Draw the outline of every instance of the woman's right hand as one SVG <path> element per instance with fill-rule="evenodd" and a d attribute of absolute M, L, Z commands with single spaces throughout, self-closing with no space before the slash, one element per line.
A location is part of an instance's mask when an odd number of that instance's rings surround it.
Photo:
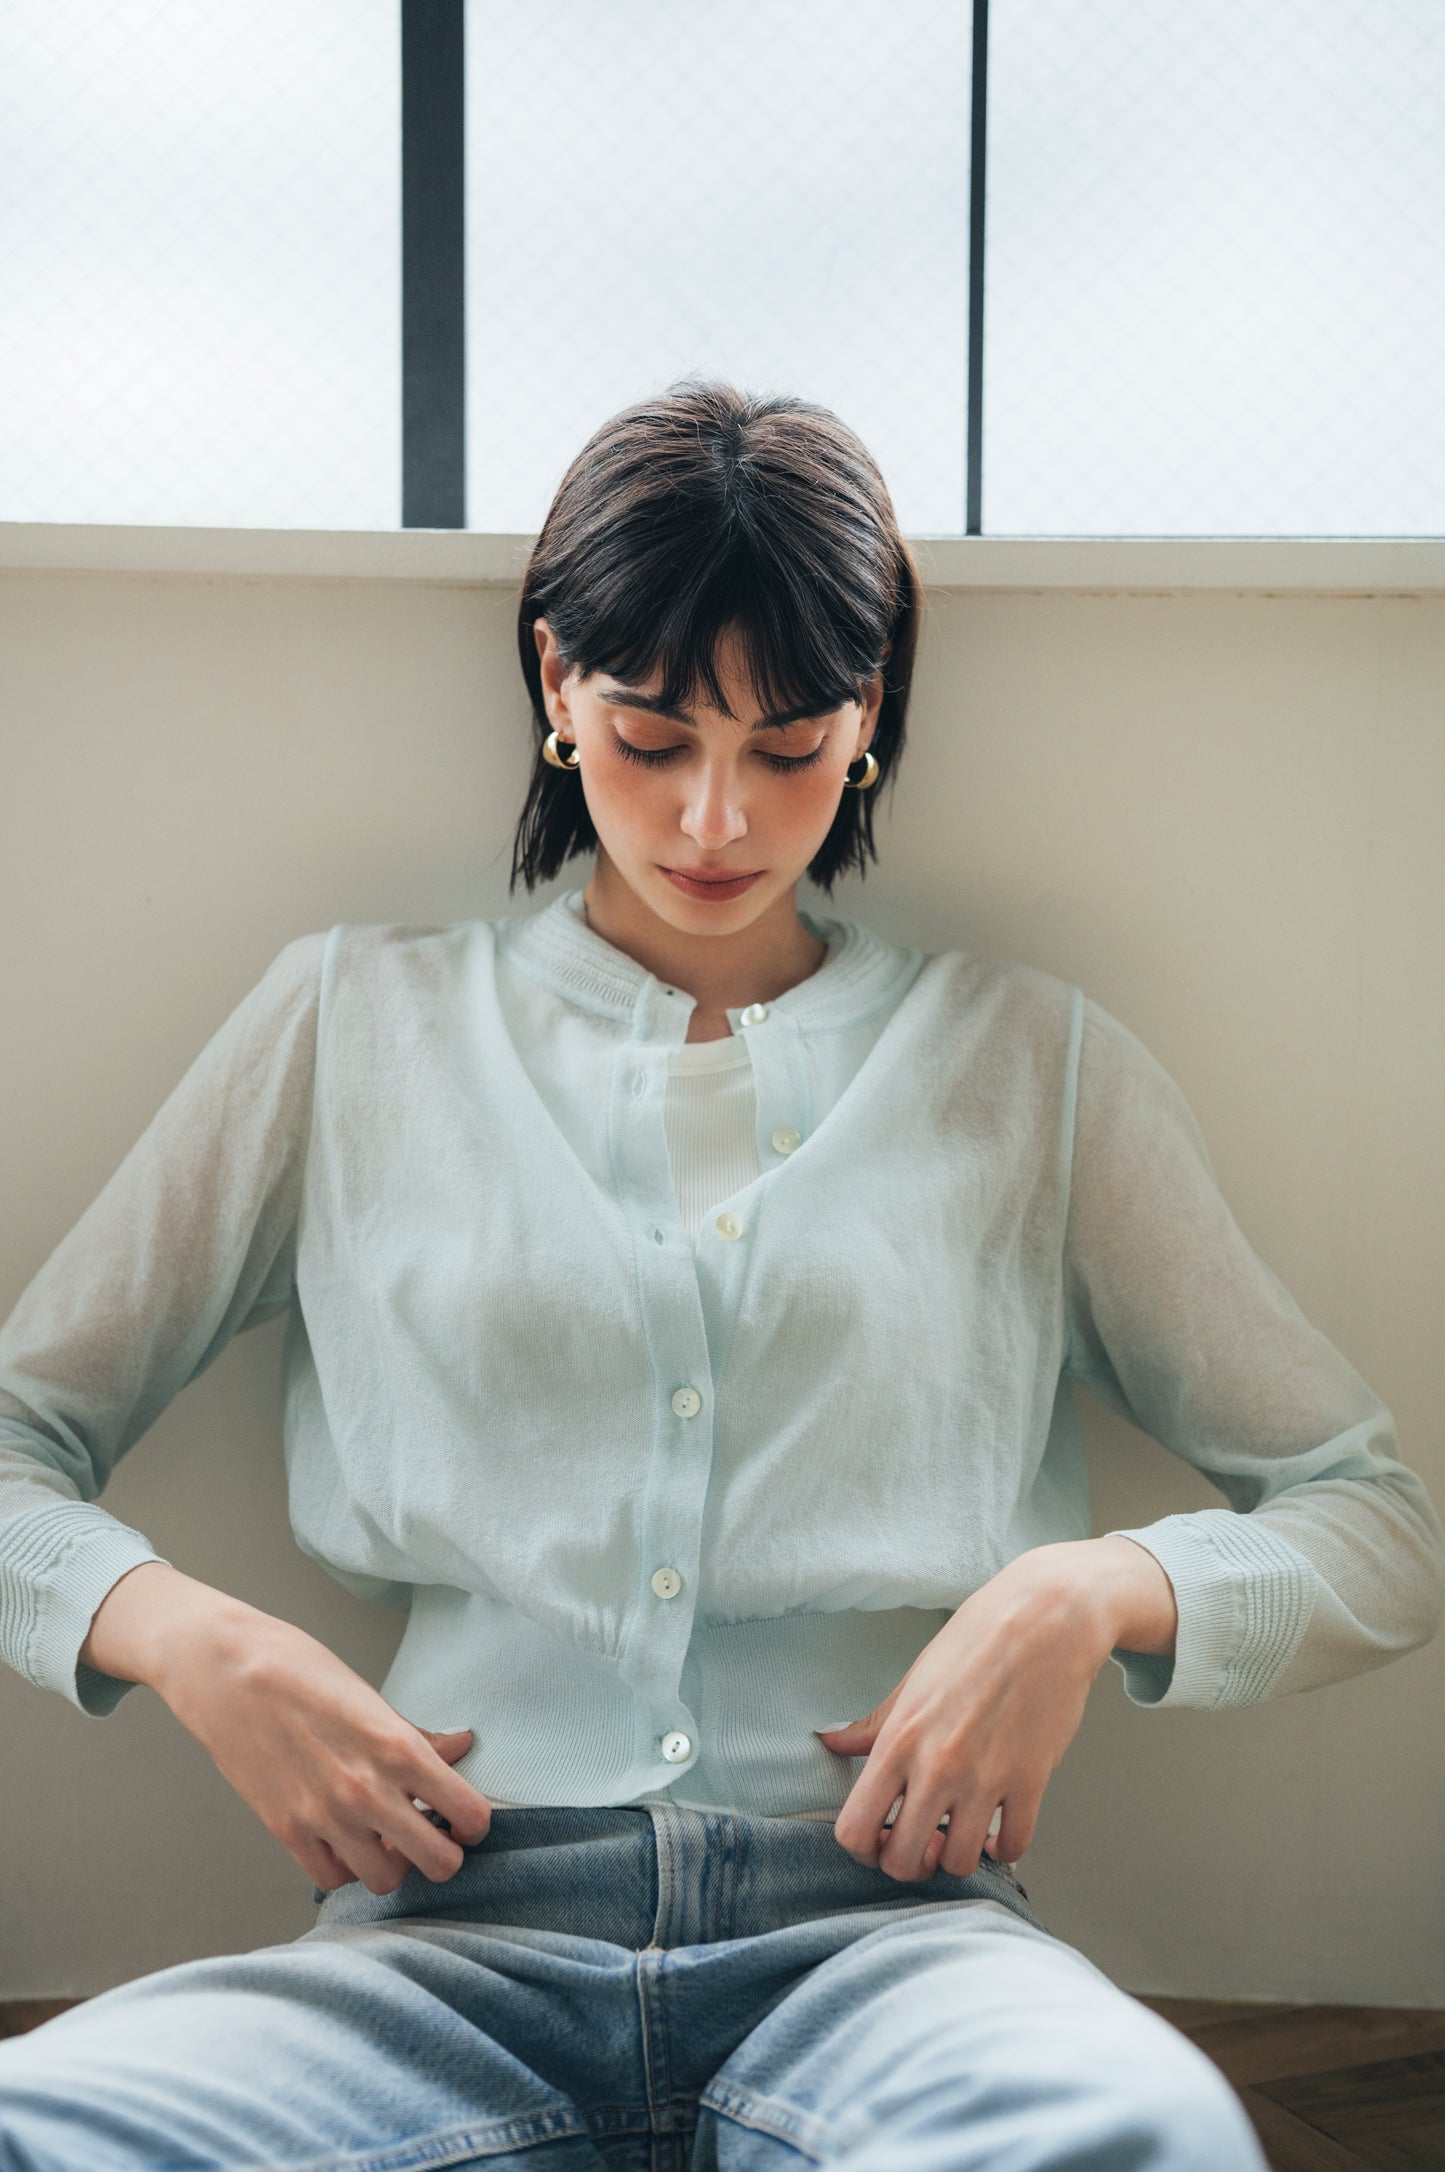
<path fill-rule="evenodd" d="M 357 1878 L 377 1896 L 394 1892 L 414 1866 L 435 1882 L 450 1878 L 465 1860 L 460 1842 L 476 1844 L 490 1829 L 491 1803 L 450 1768 L 471 1744 L 471 1731 L 432 1732 L 407 1721 L 373 1688 L 324 1645 L 295 1626 L 250 1607 L 239 1607 L 169 1647 L 151 1682 L 183 1726 L 202 1743 L 223 1775 L 320 1889 L 331 1891 Z M 442 1832 L 417 1806 L 418 1799 L 449 1821 L 453 1835 Z"/>

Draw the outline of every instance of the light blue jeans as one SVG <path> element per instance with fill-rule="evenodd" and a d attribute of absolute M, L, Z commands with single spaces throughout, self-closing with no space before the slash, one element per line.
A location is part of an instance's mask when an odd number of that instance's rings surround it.
<path fill-rule="evenodd" d="M 813 2164 L 864 2172 L 1155 2172 L 1268 2172 L 1240 2101 L 1200 2050 L 1040 1924 L 1017 1880 L 985 1859 L 977 1873 L 906 1883 L 854 1863 L 825 1822 L 695 1811 L 663 1802 L 621 1807 L 500 1809 L 452 1879 L 434 1883 L 414 1868 L 394 1894 L 376 1897 L 358 1882 L 321 1896 L 316 1925 L 291 1942 L 169 1966 L 99 1994 L 0 2047 L 0 2167 L 10 2172 L 420 2172 L 473 2164 L 504 2172 L 802 2172 Z"/>

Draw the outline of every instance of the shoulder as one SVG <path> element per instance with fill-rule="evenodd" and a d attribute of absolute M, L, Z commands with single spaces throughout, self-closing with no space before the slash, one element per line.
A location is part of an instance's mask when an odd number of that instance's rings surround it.
<path fill-rule="evenodd" d="M 447 983 L 477 955 L 490 955 L 495 941 L 495 923 L 482 918 L 445 923 L 338 923 L 321 936 L 301 937 L 289 949 L 303 948 L 304 956 L 296 961 L 297 970 L 315 969 L 326 994 L 344 985 L 382 990 L 407 984 L 419 988 Z"/>
<path fill-rule="evenodd" d="M 1024 961 L 985 957 L 960 948 L 926 952 L 918 977 L 920 991 L 937 1015 L 940 1030 L 965 1032 L 998 1043 L 1025 1043 L 1067 1050 L 1078 1041 L 1081 1012 L 1087 1000 L 1080 988 L 1048 970 Z"/>

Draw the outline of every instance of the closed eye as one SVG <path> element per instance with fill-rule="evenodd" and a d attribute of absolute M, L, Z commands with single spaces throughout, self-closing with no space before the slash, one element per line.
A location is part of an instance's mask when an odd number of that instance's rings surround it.
<path fill-rule="evenodd" d="M 618 737 L 615 742 L 619 752 L 627 759 L 650 766 L 658 766 L 668 764 L 675 755 L 687 751 L 682 746 L 656 750 L 640 748 Z M 778 773 L 793 771 L 816 765 L 826 754 L 826 741 L 808 755 L 790 757 L 774 754 L 759 750 L 760 758 Z"/>

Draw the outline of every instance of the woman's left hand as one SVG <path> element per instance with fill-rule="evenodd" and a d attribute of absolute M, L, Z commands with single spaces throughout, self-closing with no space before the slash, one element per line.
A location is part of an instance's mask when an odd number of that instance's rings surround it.
<path fill-rule="evenodd" d="M 1007 1863 L 1017 1860 L 1030 1845 L 1044 1790 L 1078 1729 L 1092 1684 L 1115 1642 L 1112 1617 L 1074 1541 L 1019 1555 L 962 1604 L 918 1656 L 898 1686 L 864 1718 L 818 1735 L 826 1747 L 841 1755 L 868 1757 L 833 1828 L 840 1845 L 859 1862 L 906 1882 L 929 1878 L 937 1867 L 961 1876 L 975 1872 L 995 1810 L 1002 1805 L 1002 1820 L 991 1854 Z M 884 1819 L 901 1793 L 902 1803 L 890 1829 Z M 936 1829 L 947 1812 L 947 1832 Z"/>

